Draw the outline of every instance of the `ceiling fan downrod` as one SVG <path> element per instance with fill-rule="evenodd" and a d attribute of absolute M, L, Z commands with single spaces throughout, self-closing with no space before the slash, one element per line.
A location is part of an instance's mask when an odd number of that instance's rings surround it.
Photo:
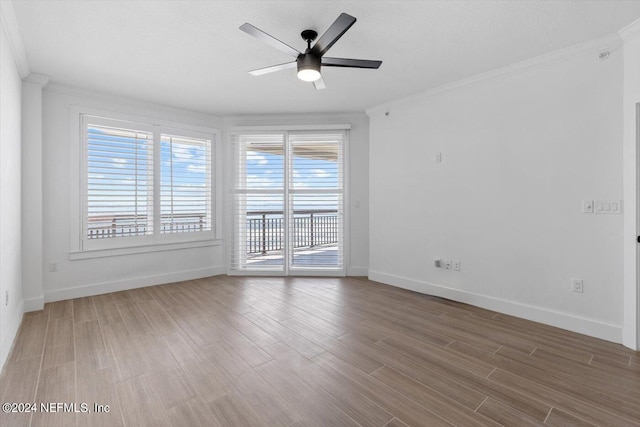
<path fill-rule="evenodd" d="M 318 35 L 316 31 L 312 30 L 305 30 L 301 32 L 301 37 L 306 41 L 308 45 L 307 50 L 311 50 L 311 43 L 316 39 L 317 35 Z"/>

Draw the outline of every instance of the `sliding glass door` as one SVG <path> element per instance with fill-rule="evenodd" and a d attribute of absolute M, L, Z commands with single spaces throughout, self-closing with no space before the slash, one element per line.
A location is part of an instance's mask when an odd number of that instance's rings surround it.
<path fill-rule="evenodd" d="M 233 233 L 231 255 L 231 271 L 240 273 L 307 274 L 344 274 L 344 144 L 346 135 L 344 131 L 318 132 L 238 133 L 232 136 L 234 165 L 233 180 Z"/>

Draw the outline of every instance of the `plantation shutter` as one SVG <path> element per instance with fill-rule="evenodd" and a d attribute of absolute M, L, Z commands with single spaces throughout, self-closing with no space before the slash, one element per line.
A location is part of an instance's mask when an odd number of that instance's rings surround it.
<path fill-rule="evenodd" d="M 290 268 L 343 268 L 343 214 L 344 192 L 343 150 L 344 132 L 324 132 L 320 133 L 304 132 L 290 132 L 289 137 L 290 157 L 289 212 L 290 210 L 289 232 L 292 248 L 290 256 Z"/>
<path fill-rule="evenodd" d="M 266 134 L 245 134 L 232 136 L 234 181 L 233 188 L 232 216 L 234 237 L 232 241 L 230 266 L 232 270 L 251 270 L 284 271 L 283 256 L 285 252 L 284 193 L 285 185 L 285 137 L 283 133 Z"/>
<path fill-rule="evenodd" d="M 84 123 L 86 143 L 86 176 L 85 237 L 89 240 L 149 235 L 153 233 L 153 132 L 138 129 L 127 122 L 108 121 L 97 118 L 86 117 Z"/>
<path fill-rule="evenodd" d="M 160 233 L 174 233 L 212 231 L 212 141 L 207 139 L 161 134 L 161 165 L 160 204 L 161 218 Z"/>
<path fill-rule="evenodd" d="M 232 240 L 230 269 L 238 271 L 292 272 L 301 273 L 317 270 L 339 271 L 344 269 L 344 148 L 345 132 L 341 130 L 311 132 L 249 133 L 232 134 L 233 159 L 232 220 Z"/>
<path fill-rule="evenodd" d="M 216 237 L 214 190 L 214 159 L 216 131 L 208 132 L 198 129 L 182 129 L 165 127 L 161 125 L 121 120 L 81 114 L 80 128 L 82 141 L 81 164 L 81 213 L 80 246 L 82 250 L 111 249 L 169 243 L 183 243 L 208 240 Z"/>

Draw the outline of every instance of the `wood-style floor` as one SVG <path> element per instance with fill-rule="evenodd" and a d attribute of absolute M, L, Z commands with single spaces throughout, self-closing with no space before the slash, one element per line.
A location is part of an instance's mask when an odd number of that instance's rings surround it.
<path fill-rule="evenodd" d="M 46 413 L 0 414 L 0 425 L 217 426 L 484 426 L 573 425 L 640 426 L 640 355 L 619 345 L 454 302 L 418 294 L 361 279 L 290 278 L 242 278 L 221 276 L 47 304 L 43 311 L 26 314 L 12 352 L 0 380 L 0 402 L 75 403 L 82 412 L 81 403 L 109 405 L 109 413 Z"/>

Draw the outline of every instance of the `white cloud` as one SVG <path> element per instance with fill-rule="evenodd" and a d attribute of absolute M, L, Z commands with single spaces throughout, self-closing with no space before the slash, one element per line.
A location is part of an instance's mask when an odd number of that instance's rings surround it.
<path fill-rule="evenodd" d="M 268 160 L 265 155 L 261 155 L 251 151 L 247 153 L 247 159 L 250 163 L 254 163 L 260 165 L 264 165 L 268 164 Z"/>
<path fill-rule="evenodd" d="M 326 171 L 322 169 L 314 169 L 310 172 L 312 172 L 314 177 L 323 178 L 327 178 L 331 176 L 331 174 Z"/>
<path fill-rule="evenodd" d="M 124 165 L 129 162 L 128 161 L 127 159 L 119 158 L 113 158 L 112 160 L 114 164 L 113 166 L 117 168 L 124 168 Z"/>
<path fill-rule="evenodd" d="M 257 175 L 247 175 L 247 179 L 246 181 L 248 185 L 253 186 L 272 186 L 277 184 L 276 180 L 272 179 L 268 177 L 261 177 Z"/>
<path fill-rule="evenodd" d="M 179 160 L 179 161 L 183 161 L 192 159 L 194 157 L 193 153 L 190 149 L 183 147 L 174 146 L 172 149 L 173 157 Z"/>
<path fill-rule="evenodd" d="M 190 164 L 187 168 L 190 172 L 197 173 L 205 173 L 206 171 L 206 165 L 198 165 Z"/>

